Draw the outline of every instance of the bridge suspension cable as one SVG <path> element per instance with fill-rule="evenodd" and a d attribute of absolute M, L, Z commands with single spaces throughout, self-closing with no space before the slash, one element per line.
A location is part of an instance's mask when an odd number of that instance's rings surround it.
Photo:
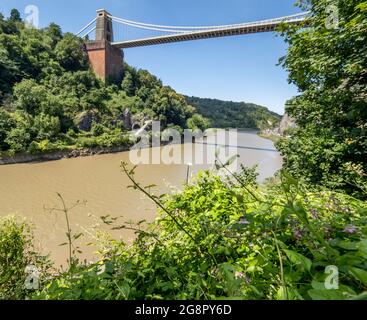
<path fill-rule="evenodd" d="M 109 20 L 112 36 L 110 41 L 113 46 L 120 48 L 128 48 L 142 46 L 185 41 L 245 34 L 263 32 L 268 32 L 275 31 L 277 27 L 283 23 L 292 24 L 299 24 L 309 16 L 309 12 L 299 13 L 282 17 L 251 22 L 213 26 L 172 26 L 144 23 L 112 16 L 106 10 L 99 10 L 99 15 Z M 86 37 L 96 30 L 96 26 L 99 23 L 98 16 L 77 33 L 78 37 L 83 33 L 83 38 Z M 95 27 L 92 26 L 96 22 Z"/>
<path fill-rule="evenodd" d="M 169 27 L 166 28 L 162 26 L 163 27 L 158 27 L 146 25 L 141 25 L 132 21 L 130 23 L 130 21 L 111 16 L 111 19 L 116 22 L 121 24 L 130 26 L 142 29 L 157 31 L 170 32 L 175 33 L 186 32 L 188 31 L 175 30 L 171 28 L 172 29 L 168 29 Z"/>
<path fill-rule="evenodd" d="M 299 18 L 303 20 L 307 15 L 308 17 L 309 12 L 303 12 L 305 13 L 300 13 L 274 19 L 270 19 L 262 20 L 254 22 L 248 22 L 235 24 L 212 26 L 170 26 L 151 24 L 143 23 L 116 17 L 110 15 L 109 17 L 113 20 L 120 23 L 132 26 L 139 28 L 153 28 L 148 30 L 154 30 L 167 31 L 161 29 L 166 29 L 171 32 L 180 32 L 196 30 L 218 29 L 234 27 L 244 26 L 256 24 L 260 24 L 272 22 L 285 21 Z"/>
<path fill-rule="evenodd" d="M 75 34 L 78 36 L 87 29 L 95 22 L 96 22 L 97 18 L 95 18 L 83 28 L 78 32 Z M 89 33 L 92 31 L 87 32 Z"/>
<path fill-rule="evenodd" d="M 90 34 L 96 30 L 96 29 L 95 25 L 93 28 L 81 36 L 82 39 L 83 37 L 83 39 L 87 37 L 88 35 L 89 37 L 89 33 Z"/>

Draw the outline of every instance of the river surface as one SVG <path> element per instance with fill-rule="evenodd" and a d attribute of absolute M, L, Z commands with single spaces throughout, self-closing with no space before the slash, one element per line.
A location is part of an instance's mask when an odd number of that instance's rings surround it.
<path fill-rule="evenodd" d="M 68 206 L 72 206 L 76 201 L 86 201 L 84 205 L 78 206 L 70 212 L 71 227 L 74 233 L 82 232 L 84 236 L 77 241 L 83 252 L 79 258 L 90 260 L 95 257 L 92 253 L 98 248 L 85 245 L 92 242 L 97 230 L 110 230 L 111 228 L 103 224 L 100 217 L 108 215 L 120 217 L 121 221 L 136 221 L 144 220 L 151 221 L 155 218 L 156 212 L 155 206 L 138 191 L 127 187 L 132 184 L 121 171 L 120 165 L 122 160 L 129 163 L 129 152 L 118 153 L 45 162 L 25 164 L 6 165 L 0 166 L 0 217 L 13 214 L 23 218 L 35 225 L 36 248 L 44 253 L 49 253 L 57 265 L 65 264 L 68 252 L 67 247 L 59 245 L 65 242 L 66 223 L 63 213 L 49 209 L 62 207 L 56 193 L 61 194 Z M 259 182 L 271 176 L 282 167 L 282 159 L 271 141 L 261 138 L 254 133 L 241 131 L 238 135 L 238 146 L 239 162 L 247 166 L 258 165 L 259 177 Z M 183 164 L 179 165 L 149 164 L 139 166 L 136 170 L 136 179 L 143 185 L 155 184 L 154 193 L 175 192 L 185 183 L 187 175 L 187 165 Z M 126 230 L 111 231 L 112 236 L 130 242 L 134 237 L 134 232 Z M 190 176 L 203 169 L 211 168 L 209 165 L 199 165 L 194 163 L 190 170 Z M 216 146 L 207 146 L 207 153 L 215 153 Z M 183 149 L 183 145 L 175 145 L 174 149 Z"/>

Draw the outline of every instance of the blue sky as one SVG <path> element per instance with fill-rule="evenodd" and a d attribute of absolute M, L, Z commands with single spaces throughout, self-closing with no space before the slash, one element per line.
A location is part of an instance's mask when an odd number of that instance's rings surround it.
<path fill-rule="evenodd" d="M 249 35 L 194 41 L 139 48 L 125 49 L 126 62 L 136 67 L 147 69 L 177 91 L 184 94 L 235 101 L 243 101 L 257 103 L 279 113 L 283 113 L 285 101 L 297 94 L 297 89 L 288 83 L 287 74 L 280 66 L 276 66 L 278 59 L 286 53 L 287 47 L 282 38 L 273 33 Z M 94 18 L 96 9 L 105 8 L 115 16 L 142 22 L 165 25 L 193 26 L 231 24 L 278 17 L 300 12 L 299 8 L 294 6 L 294 0 L 136 0 L 65 0 L 61 1 L 39 0 L 1 0 L 0 11 L 7 15 L 14 6 L 22 13 L 27 5 L 35 5 L 40 9 L 40 27 L 47 26 L 51 22 L 55 22 L 61 26 L 64 31 L 76 32 Z"/>

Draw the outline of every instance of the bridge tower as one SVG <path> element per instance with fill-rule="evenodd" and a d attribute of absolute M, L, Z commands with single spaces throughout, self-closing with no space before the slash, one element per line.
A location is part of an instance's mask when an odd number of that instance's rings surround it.
<path fill-rule="evenodd" d="M 86 43 L 86 47 L 90 63 L 96 75 L 104 81 L 118 80 L 122 78 L 123 74 L 123 61 L 124 55 L 122 50 L 111 45 L 114 40 L 112 21 L 110 17 L 111 16 L 105 9 L 97 10 L 97 15 L 95 37 L 95 41 L 90 41 Z"/>

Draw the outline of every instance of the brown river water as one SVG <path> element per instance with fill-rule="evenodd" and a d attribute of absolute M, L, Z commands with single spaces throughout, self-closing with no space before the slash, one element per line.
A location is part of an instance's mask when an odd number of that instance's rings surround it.
<path fill-rule="evenodd" d="M 74 233 L 82 232 L 84 236 L 77 242 L 84 252 L 78 256 L 83 259 L 92 260 L 95 256 L 96 247 L 86 246 L 86 243 L 92 242 L 97 230 L 107 230 L 111 228 L 102 223 L 100 217 L 107 215 L 122 217 L 121 221 L 137 221 L 144 220 L 151 221 L 155 218 L 156 210 L 154 205 L 138 191 L 127 187 L 131 184 L 127 177 L 121 171 L 120 165 L 121 161 L 129 162 L 129 152 L 118 153 L 45 162 L 24 164 L 6 165 L 0 166 L 0 216 L 13 215 L 23 217 L 35 226 L 36 248 L 44 253 L 49 253 L 57 265 L 65 264 L 68 255 L 67 246 L 59 246 L 66 241 L 66 226 L 64 214 L 48 209 L 61 206 L 56 193 L 61 193 L 68 206 L 78 201 L 86 201 L 85 205 L 77 207 L 70 212 L 71 227 Z M 254 133 L 241 131 L 238 135 L 238 147 L 239 162 L 247 166 L 259 165 L 259 182 L 271 176 L 282 167 L 282 159 L 271 141 L 261 138 Z M 178 190 L 186 180 L 187 172 L 187 164 L 178 165 L 151 164 L 138 166 L 136 170 L 136 179 L 143 185 L 155 184 L 154 193 L 173 192 Z M 135 233 L 127 230 L 111 231 L 113 237 L 128 242 L 132 241 Z M 210 168 L 209 165 L 193 165 L 190 169 L 190 176 L 201 170 Z M 216 146 L 208 146 L 207 152 L 215 153 Z M 184 148 L 181 144 L 173 148 Z"/>

